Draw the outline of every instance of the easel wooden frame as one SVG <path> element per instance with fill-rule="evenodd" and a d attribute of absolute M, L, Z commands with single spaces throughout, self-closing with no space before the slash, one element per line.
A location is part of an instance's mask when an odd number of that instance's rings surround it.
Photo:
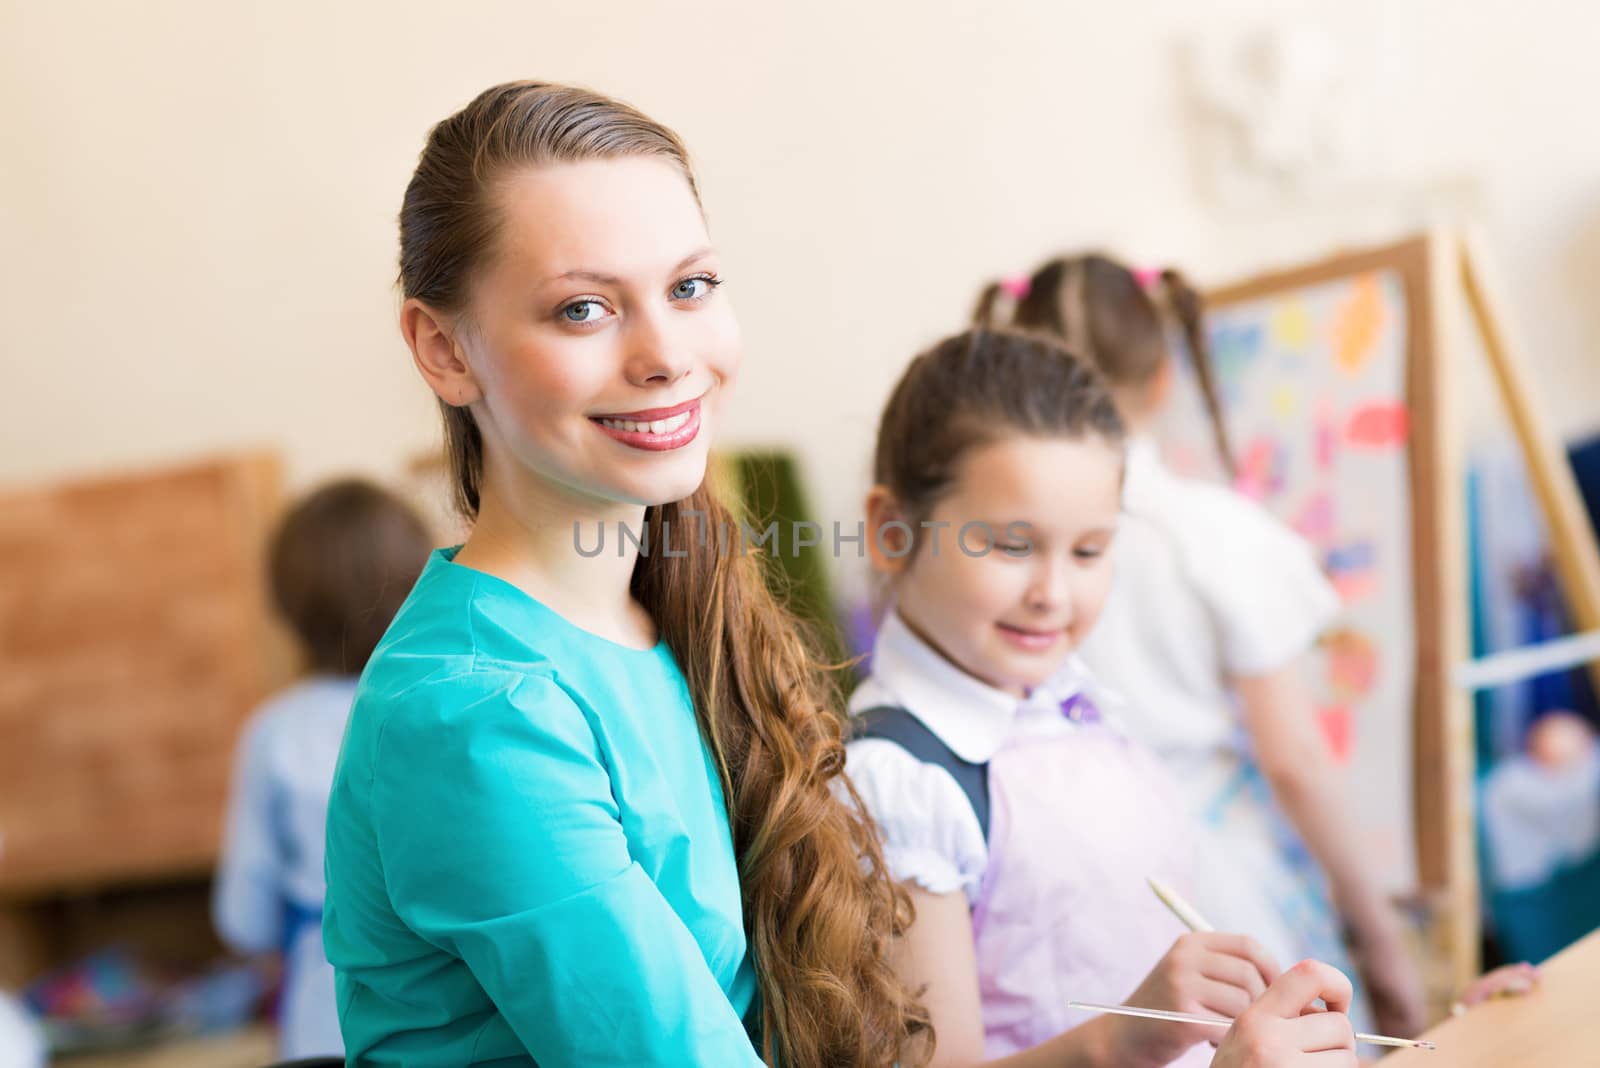
<path fill-rule="evenodd" d="M 1408 307 L 1406 398 L 1410 421 L 1407 455 L 1412 501 L 1412 550 L 1416 637 L 1415 690 L 1413 729 L 1413 789 L 1419 890 L 1435 909 L 1436 933 L 1458 987 L 1479 970 L 1479 909 L 1473 786 L 1473 727 L 1468 693 L 1452 683 L 1453 670 L 1470 657 L 1464 437 L 1458 383 L 1466 328 L 1474 329 L 1482 340 L 1494 382 L 1512 424 L 1550 533 L 1557 576 L 1579 629 L 1600 628 L 1600 558 L 1573 476 L 1554 436 L 1538 418 L 1524 362 L 1513 341 L 1506 304 L 1479 236 L 1438 230 L 1382 247 L 1339 254 L 1307 266 L 1269 273 L 1207 293 L 1213 307 L 1266 298 L 1290 290 L 1377 271 L 1393 271 L 1402 278 Z M 1600 689 L 1600 664 L 1590 670 Z"/>

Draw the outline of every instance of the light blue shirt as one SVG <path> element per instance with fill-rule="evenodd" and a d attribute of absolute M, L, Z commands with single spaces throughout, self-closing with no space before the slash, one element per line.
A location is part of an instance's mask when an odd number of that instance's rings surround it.
<path fill-rule="evenodd" d="M 332 970 L 324 957 L 319 922 L 324 896 L 324 843 L 328 800 L 338 753 L 356 690 L 356 678 L 317 676 L 295 685 L 264 704 L 252 717 L 239 743 L 220 860 L 213 892 L 213 920 L 224 941 L 243 954 L 284 950 L 285 972 L 280 1017 L 280 1046 L 286 1059 L 342 1053 Z"/>
<path fill-rule="evenodd" d="M 756 997 L 730 829 L 718 777 L 696 721 L 684 677 L 664 642 L 647 651 L 623 647 L 578 628 L 508 583 L 452 562 L 455 549 L 436 551 L 363 675 L 335 780 L 328 827 L 325 945 L 337 970 L 340 1012 L 351 1063 L 377 1065 L 695 1066 L 757 1068 L 761 1063 L 744 1023 Z"/>

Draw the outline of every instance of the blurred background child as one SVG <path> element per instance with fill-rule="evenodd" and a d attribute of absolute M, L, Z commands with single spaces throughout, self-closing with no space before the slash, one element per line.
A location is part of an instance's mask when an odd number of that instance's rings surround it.
<path fill-rule="evenodd" d="M 302 644 L 309 675 L 255 711 L 240 740 L 213 900 L 213 918 L 219 934 L 232 949 L 244 954 L 283 953 L 284 970 L 279 1019 L 281 1051 L 286 1058 L 342 1054 L 332 972 L 322 949 L 323 866 L 326 813 L 335 764 L 360 672 L 423 567 L 431 547 L 428 531 L 414 512 L 397 497 L 369 482 L 348 479 L 324 486 L 289 510 L 270 545 L 269 578 L 275 607 Z"/>

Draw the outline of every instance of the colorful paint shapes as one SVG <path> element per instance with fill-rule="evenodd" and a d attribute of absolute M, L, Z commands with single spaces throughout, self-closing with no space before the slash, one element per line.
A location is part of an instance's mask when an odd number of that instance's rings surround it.
<path fill-rule="evenodd" d="M 1297 393 L 1293 386 L 1288 384 L 1281 384 L 1273 388 L 1271 396 L 1271 406 L 1275 416 L 1280 420 L 1286 422 L 1291 422 L 1294 418 L 1298 409 L 1298 398 Z"/>
<path fill-rule="evenodd" d="M 1290 299 L 1277 307 L 1272 316 L 1271 325 L 1271 337 L 1273 345 L 1276 349 L 1303 356 L 1311 343 L 1312 327 L 1309 315 L 1303 303 L 1297 299 Z"/>
<path fill-rule="evenodd" d="M 1303 537 L 1320 546 L 1330 541 L 1334 533 L 1334 502 L 1331 494 L 1325 491 L 1319 491 L 1311 496 L 1303 505 L 1290 524 Z"/>
<path fill-rule="evenodd" d="M 1235 401 L 1239 395 L 1242 380 L 1252 364 L 1261 356 L 1264 348 L 1265 330 L 1261 323 L 1253 321 L 1224 322 L 1214 327 L 1210 334 L 1213 363 L 1221 393 L 1225 401 Z"/>
<path fill-rule="evenodd" d="M 1238 459 L 1235 489 L 1254 500 L 1262 501 L 1282 490 L 1285 482 L 1287 455 L 1283 442 L 1271 437 L 1258 437 L 1251 442 Z"/>
<path fill-rule="evenodd" d="M 1334 464 L 1337 442 L 1336 419 L 1332 400 L 1325 395 L 1318 400 L 1313 443 L 1315 463 L 1317 470 L 1324 472 L 1330 471 Z"/>
<path fill-rule="evenodd" d="M 1403 403 L 1386 401 L 1365 404 L 1353 409 L 1346 423 L 1344 439 L 1351 446 L 1377 449 L 1398 448 L 1405 443 L 1409 430 L 1408 412 Z"/>
<path fill-rule="evenodd" d="M 1335 366 L 1351 376 L 1358 375 L 1374 355 L 1377 342 L 1383 331 L 1385 310 L 1377 275 L 1369 274 L 1356 279 L 1350 299 L 1340 307 L 1333 328 Z"/>
<path fill-rule="evenodd" d="M 1371 595 L 1375 591 L 1377 583 L 1377 547 L 1372 541 L 1357 541 L 1343 544 L 1330 549 L 1325 556 L 1325 566 L 1333 586 L 1347 604 Z"/>
<path fill-rule="evenodd" d="M 1351 756 L 1353 744 L 1352 715 L 1347 707 L 1327 707 L 1316 710 L 1318 725 L 1336 763 L 1342 766 L 1348 764 Z"/>
<path fill-rule="evenodd" d="M 1334 700 L 1342 704 L 1349 704 L 1364 698 L 1373 691 L 1378 676 L 1379 656 L 1375 643 L 1365 634 L 1352 628 L 1339 628 L 1324 637 L 1322 647 L 1326 662 L 1328 688 Z"/>

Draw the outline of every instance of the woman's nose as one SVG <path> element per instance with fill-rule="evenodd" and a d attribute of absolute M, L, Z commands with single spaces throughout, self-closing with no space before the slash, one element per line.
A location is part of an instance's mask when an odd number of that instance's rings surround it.
<path fill-rule="evenodd" d="M 660 385 L 671 384 L 683 378 L 690 372 L 693 363 L 688 345 L 674 335 L 662 312 L 633 316 L 627 328 L 626 372 L 631 382 L 637 385 Z"/>

